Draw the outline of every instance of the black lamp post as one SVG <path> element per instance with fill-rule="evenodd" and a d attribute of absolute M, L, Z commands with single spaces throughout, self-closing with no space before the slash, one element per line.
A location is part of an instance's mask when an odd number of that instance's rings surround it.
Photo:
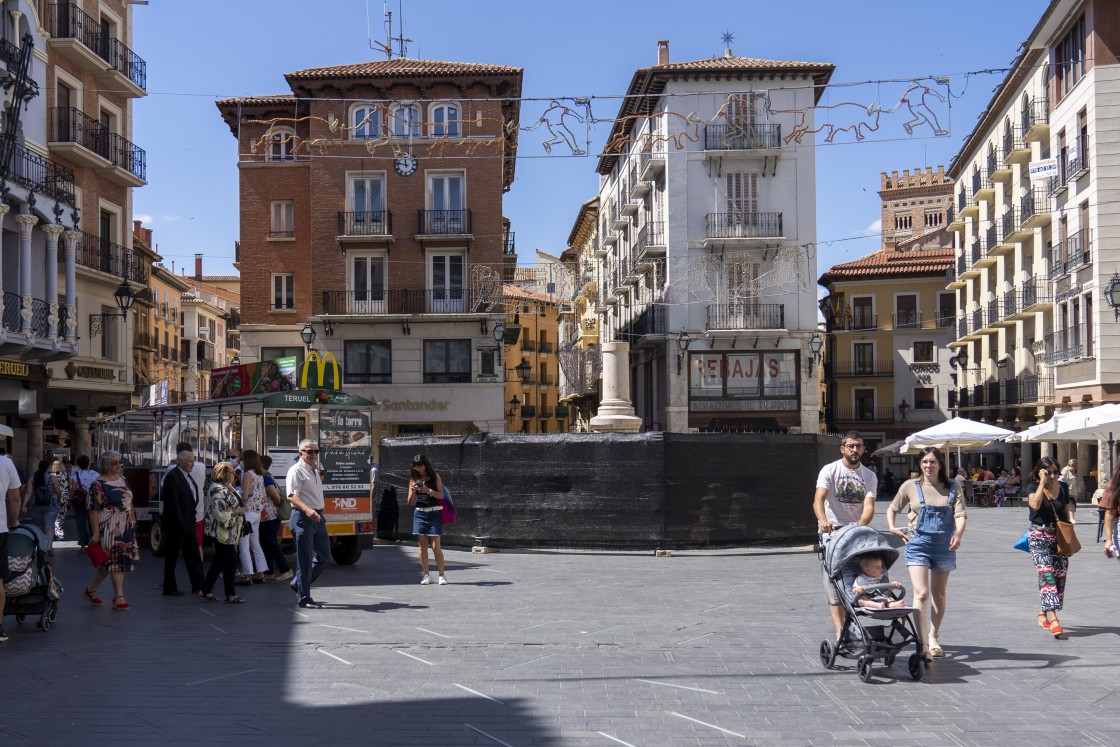
<path fill-rule="evenodd" d="M 1114 311 L 1114 319 L 1120 319 L 1120 274 L 1114 272 L 1113 276 L 1110 280 L 1105 290 L 1105 300 Z"/>
<path fill-rule="evenodd" d="M 682 366 L 684 355 L 687 351 L 691 342 L 691 335 L 685 330 L 681 328 L 676 338 L 678 347 L 677 362 L 677 372 L 679 376 L 682 372 Z"/>
<path fill-rule="evenodd" d="M 309 350 L 317 337 L 316 333 L 308 320 L 300 333 L 301 338 Z"/>
<path fill-rule="evenodd" d="M 526 358 L 522 357 L 521 362 L 514 369 L 518 375 L 522 383 L 527 382 L 531 371 L 532 370 L 531 365 Z"/>
<path fill-rule="evenodd" d="M 506 416 L 511 418 L 515 416 L 519 410 L 521 403 L 518 397 L 515 394 L 508 403 L 508 408 L 506 412 Z"/>
<path fill-rule="evenodd" d="M 812 355 L 812 360 L 814 365 L 819 362 L 824 343 L 820 336 L 815 331 L 807 342 Z"/>
<path fill-rule="evenodd" d="M 110 313 L 95 315 L 90 315 L 90 336 L 95 337 L 102 333 L 105 323 L 118 315 L 123 319 L 127 319 L 128 314 L 134 306 L 136 295 L 125 279 L 114 293 L 114 299 L 120 313 Z"/>
<path fill-rule="evenodd" d="M 910 406 L 904 398 L 898 406 L 902 422 L 906 422 L 907 416 L 910 409 Z"/>

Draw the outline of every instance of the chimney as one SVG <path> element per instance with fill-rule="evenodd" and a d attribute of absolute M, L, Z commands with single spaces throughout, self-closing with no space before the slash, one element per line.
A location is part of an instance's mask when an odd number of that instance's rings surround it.
<path fill-rule="evenodd" d="M 658 65 L 668 65 L 670 60 L 669 55 L 669 40 L 658 40 Z"/>
<path fill-rule="evenodd" d="M 203 254 L 199 253 L 195 253 L 195 280 L 201 282 L 203 276 L 202 272 L 203 260 Z"/>

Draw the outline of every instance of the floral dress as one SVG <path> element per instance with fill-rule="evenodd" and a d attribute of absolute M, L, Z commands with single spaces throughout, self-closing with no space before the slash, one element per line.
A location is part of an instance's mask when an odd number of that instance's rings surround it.
<path fill-rule="evenodd" d="M 136 519 L 133 507 L 133 496 L 125 479 L 121 477 L 114 481 L 108 481 L 99 478 L 92 483 L 89 490 L 89 509 L 99 511 L 99 531 L 98 542 L 108 553 L 108 560 L 100 567 L 109 572 L 132 571 L 139 558 L 136 529 Z"/>
<path fill-rule="evenodd" d="M 213 483 L 210 487 L 208 495 L 209 505 L 205 519 L 204 528 L 204 533 L 223 545 L 237 545 L 241 539 L 243 518 L 239 515 L 233 515 L 232 511 L 240 506 L 240 499 L 237 493 L 231 488 L 220 483 Z"/>

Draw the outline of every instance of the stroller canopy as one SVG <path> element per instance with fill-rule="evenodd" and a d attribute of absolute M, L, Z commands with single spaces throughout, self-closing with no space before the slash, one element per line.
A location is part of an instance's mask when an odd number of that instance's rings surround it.
<path fill-rule="evenodd" d="M 865 553 L 874 552 L 880 554 L 886 568 L 891 567 L 900 554 L 879 531 L 869 526 L 847 525 L 834 531 L 825 548 L 824 567 L 829 576 L 833 578 L 840 578 L 849 564 L 858 556 Z"/>

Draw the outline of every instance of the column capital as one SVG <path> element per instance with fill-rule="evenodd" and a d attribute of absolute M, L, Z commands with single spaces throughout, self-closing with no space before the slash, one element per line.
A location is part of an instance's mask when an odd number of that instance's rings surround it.
<path fill-rule="evenodd" d="M 49 240 L 57 241 L 58 237 L 67 230 L 64 226 L 57 224 L 44 224 L 41 229 L 47 236 Z"/>
<path fill-rule="evenodd" d="M 10 205 L 0 202 L 0 218 L 7 214 L 11 210 Z"/>
<path fill-rule="evenodd" d="M 38 216 L 22 213 L 15 216 L 15 221 L 19 224 L 21 232 L 29 236 L 32 228 L 40 222 Z"/>

